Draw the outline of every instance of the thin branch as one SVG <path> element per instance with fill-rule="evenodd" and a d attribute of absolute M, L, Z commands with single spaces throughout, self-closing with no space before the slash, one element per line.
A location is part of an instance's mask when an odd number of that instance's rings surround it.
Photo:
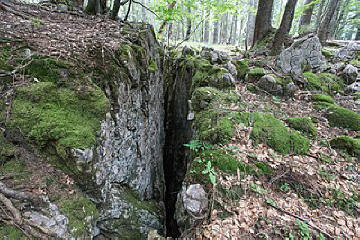
<path fill-rule="evenodd" d="M 138 4 L 144 8 L 148 11 L 155 15 L 157 17 L 159 17 L 156 13 L 146 6 L 140 2 L 136 1 L 137 0 L 132 0 L 133 3 Z"/>
<path fill-rule="evenodd" d="M 125 23 L 126 22 L 129 16 L 129 15 L 131 8 L 132 0 L 129 1 L 128 10 L 124 19 Z"/>
<path fill-rule="evenodd" d="M 305 223 L 314 229 L 315 229 L 320 232 L 326 236 L 331 239 L 336 239 L 335 237 L 329 234 L 323 230 L 318 227 L 307 220 L 303 218 L 285 210 L 281 208 L 270 203 L 266 203 L 269 205 L 279 211 L 284 213 L 301 221 Z"/>

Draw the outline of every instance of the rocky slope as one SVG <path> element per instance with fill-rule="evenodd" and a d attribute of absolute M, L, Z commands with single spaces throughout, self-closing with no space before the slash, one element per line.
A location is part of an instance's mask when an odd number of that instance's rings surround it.
<path fill-rule="evenodd" d="M 360 238 L 359 207 L 359 134 L 360 126 L 358 85 L 359 47 L 353 43 L 343 47 L 322 49 L 316 36 L 310 35 L 297 40 L 278 57 L 267 57 L 265 43 L 259 44 L 252 52 L 235 56 L 208 48 L 200 50 L 187 48 L 165 52 L 157 41 L 151 26 L 142 24 L 125 24 L 75 13 L 71 15 L 32 6 L 11 4 L 12 11 L 0 11 L 0 107 L 0 237 L 15 239 L 27 238 L 128 239 L 158 239 L 162 236 L 198 238 L 235 239 L 307 239 L 311 237 L 356 239 Z"/>

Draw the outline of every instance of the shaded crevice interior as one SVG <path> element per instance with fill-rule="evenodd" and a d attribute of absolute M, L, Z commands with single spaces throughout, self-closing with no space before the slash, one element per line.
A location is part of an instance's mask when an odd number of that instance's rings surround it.
<path fill-rule="evenodd" d="M 186 120 L 189 110 L 188 101 L 191 97 L 190 91 L 192 76 L 191 69 L 182 69 L 179 67 L 175 67 L 172 72 L 174 73 L 168 82 L 165 93 L 165 131 L 164 160 L 164 173 L 166 190 L 165 195 L 166 225 L 166 236 L 171 237 L 179 237 L 180 235 L 176 221 L 174 217 L 176 206 L 175 208 L 178 193 L 181 189 L 187 168 L 187 164 L 191 159 L 190 152 L 184 145 L 192 139 L 193 133 L 191 125 L 191 121 Z M 178 66 L 180 64 L 174 64 Z"/>

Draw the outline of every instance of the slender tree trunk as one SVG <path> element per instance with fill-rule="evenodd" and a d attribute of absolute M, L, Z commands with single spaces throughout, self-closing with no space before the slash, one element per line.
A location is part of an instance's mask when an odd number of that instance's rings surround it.
<path fill-rule="evenodd" d="M 142 22 L 146 23 L 145 22 L 147 21 L 146 10 L 144 7 L 141 7 Z M 145 3 L 145 0 L 141 0 L 141 2 L 143 5 L 147 5 Z"/>
<path fill-rule="evenodd" d="M 240 21 L 238 39 L 238 45 L 241 46 L 241 41 L 242 37 L 241 37 L 243 33 L 242 29 L 243 31 L 244 17 L 242 17 Z M 245 41 L 247 41 L 246 38 Z M 233 43 L 236 44 L 236 42 Z M 235 38 L 236 40 L 236 37 Z"/>
<path fill-rule="evenodd" d="M 297 0 L 288 0 L 288 1 L 286 5 L 282 20 L 280 26 L 275 35 L 272 48 L 272 53 L 273 55 L 277 55 L 281 50 L 283 46 L 283 44 L 290 31 L 294 17 L 295 8 L 297 3 Z"/>
<path fill-rule="evenodd" d="M 213 35 L 213 44 L 218 44 L 219 40 L 219 22 L 220 21 L 216 20 L 213 25 L 213 30 L 214 28 Z"/>
<path fill-rule="evenodd" d="M 330 32 L 330 22 L 334 15 L 339 2 L 341 1 L 339 0 L 329 0 L 328 8 L 323 19 L 322 20 L 320 24 L 318 32 L 318 36 L 320 40 L 320 42 L 324 45 L 329 36 Z"/>
<path fill-rule="evenodd" d="M 187 20 L 186 29 L 185 40 L 189 40 L 191 35 L 192 25 L 192 21 L 190 17 L 191 16 L 187 17 L 186 22 Z M 187 11 L 190 16 L 191 13 L 191 8 L 189 7 L 187 7 Z"/>
<path fill-rule="evenodd" d="M 238 24 L 238 17 L 236 12 L 234 16 L 233 14 L 232 23 L 232 25 L 230 35 L 228 42 L 230 44 L 234 45 L 236 40 Z"/>
<path fill-rule="evenodd" d="M 319 6 L 319 7 L 316 20 L 316 30 L 318 31 L 322 18 L 323 11 L 325 3 L 325 0 L 322 0 Z"/>
<path fill-rule="evenodd" d="M 245 41 L 246 41 L 246 45 L 248 46 L 252 45 L 254 37 L 255 23 L 255 17 L 252 11 L 251 10 L 257 6 L 257 0 L 249 0 L 249 5 L 248 16 L 247 25 L 246 36 L 247 34 Z"/>
<path fill-rule="evenodd" d="M 204 40 L 202 40 L 206 43 L 210 42 L 209 41 L 209 31 L 210 25 L 209 27 L 209 22 L 210 21 L 206 20 L 204 26 Z"/>
<path fill-rule="evenodd" d="M 305 5 L 312 4 L 307 7 L 306 8 L 303 13 L 300 19 L 299 28 L 299 32 L 305 31 L 309 30 L 309 26 L 310 26 L 312 16 L 314 8 L 314 3 L 313 5 L 312 3 L 316 0 L 306 0 L 305 3 Z"/>
<path fill-rule="evenodd" d="M 254 37 L 252 45 L 254 46 L 256 42 L 261 40 L 271 31 L 272 27 L 272 15 L 273 1 L 275 0 L 259 0 L 258 7 L 255 24 Z"/>
<path fill-rule="evenodd" d="M 223 15 L 222 22 L 221 33 L 221 37 L 220 41 L 222 44 L 226 44 L 228 33 L 228 13 L 227 13 Z"/>
<path fill-rule="evenodd" d="M 349 1 L 347 1 L 343 3 L 343 6 L 338 19 L 338 24 L 335 31 L 335 37 L 338 39 L 340 39 L 341 35 L 341 31 L 342 33 L 345 26 L 344 22 L 345 23 L 347 18 L 347 14 L 344 14 L 347 12 Z"/>

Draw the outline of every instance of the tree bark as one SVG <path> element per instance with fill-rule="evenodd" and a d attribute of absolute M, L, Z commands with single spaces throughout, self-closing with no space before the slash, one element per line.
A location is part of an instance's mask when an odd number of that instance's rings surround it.
<path fill-rule="evenodd" d="M 106 0 L 89 0 L 86 7 L 85 6 L 85 11 L 87 14 L 94 15 L 101 14 L 105 13 L 106 7 Z M 120 0 L 119 0 L 119 4 L 120 2 Z M 118 0 L 114 0 L 116 1 Z"/>
<path fill-rule="evenodd" d="M 330 22 L 334 15 L 339 2 L 341 1 L 339 0 L 329 0 L 328 8 L 326 12 L 324 17 L 321 22 L 318 31 L 318 36 L 322 45 L 324 45 L 329 36 L 330 32 Z"/>
<path fill-rule="evenodd" d="M 209 30 L 210 26 L 208 25 L 210 25 L 208 20 L 206 20 L 204 26 L 204 34 L 203 41 L 206 43 L 210 42 L 209 41 Z"/>
<path fill-rule="evenodd" d="M 213 26 L 214 30 L 213 35 L 213 44 L 218 44 L 219 40 L 219 22 L 218 20 L 214 22 Z"/>
<path fill-rule="evenodd" d="M 319 6 L 319 7 L 316 20 L 316 30 L 318 30 L 321 22 L 323 11 L 325 3 L 325 0 L 322 0 Z"/>
<path fill-rule="evenodd" d="M 147 20 L 146 9 L 143 7 L 141 7 L 142 22 L 143 20 L 144 24 Z M 146 5 L 144 0 L 141 0 L 141 3 L 144 5 Z"/>
<path fill-rule="evenodd" d="M 280 26 L 275 35 L 272 48 L 272 53 L 273 55 L 277 55 L 281 50 L 283 46 L 283 44 L 290 31 L 294 17 L 295 8 L 297 3 L 297 0 L 288 0 L 287 4 L 286 5 L 282 20 Z"/>
<path fill-rule="evenodd" d="M 249 0 L 249 4 L 248 17 L 247 23 L 245 45 L 249 46 L 252 45 L 254 37 L 255 21 L 255 17 L 253 13 L 251 8 L 256 7 L 257 5 L 257 0 Z"/>
<path fill-rule="evenodd" d="M 257 10 L 255 25 L 254 36 L 252 44 L 254 46 L 256 42 L 261 40 L 271 31 L 272 27 L 272 15 L 273 1 L 275 0 L 259 0 L 258 7 L 258 12 Z"/>
<path fill-rule="evenodd" d="M 188 16 L 187 19 L 186 29 L 185 40 L 189 40 L 191 35 L 192 25 L 192 21 L 190 16 Z M 191 14 L 191 9 L 188 5 L 187 10 L 188 14 Z"/>
<path fill-rule="evenodd" d="M 302 31 L 303 28 L 305 31 L 309 28 L 311 21 L 312 16 L 314 8 L 314 3 L 313 5 L 312 3 L 316 0 L 306 0 L 305 3 L 305 5 L 312 4 L 307 7 L 306 8 L 301 16 L 299 26 L 299 31 Z"/>
<path fill-rule="evenodd" d="M 222 19 L 221 36 L 220 43 L 225 44 L 226 44 L 227 40 L 228 32 L 228 13 L 224 14 Z"/>
<path fill-rule="evenodd" d="M 229 37 L 228 44 L 230 44 L 234 45 L 236 40 L 237 31 L 238 25 L 238 18 L 237 13 L 235 13 L 232 18 L 232 22 L 231 29 Z"/>
<path fill-rule="evenodd" d="M 334 14 L 331 20 L 329 30 L 329 34 L 328 39 L 334 40 L 335 39 L 335 35 L 337 27 L 339 23 L 340 19 L 339 20 L 340 9 L 344 8 L 346 6 L 341 6 L 343 5 L 342 2 L 339 2 L 337 6 Z"/>

